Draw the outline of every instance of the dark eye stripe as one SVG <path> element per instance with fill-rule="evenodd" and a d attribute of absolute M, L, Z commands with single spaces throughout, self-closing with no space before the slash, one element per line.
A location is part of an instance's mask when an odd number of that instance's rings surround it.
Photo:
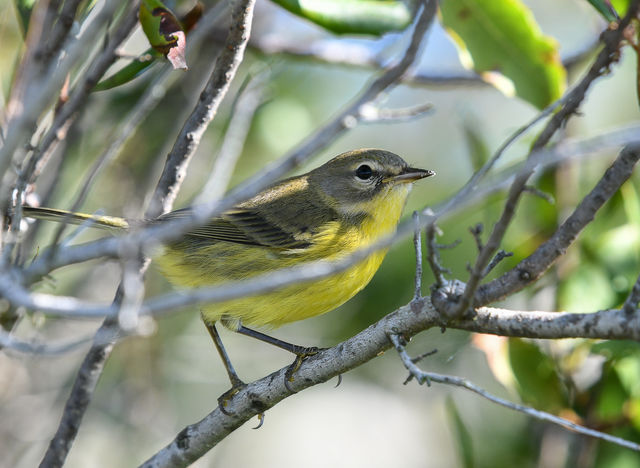
<path fill-rule="evenodd" d="M 373 175 L 373 171 L 371 167 L 368 165 L 364 164 L 359 166 L 356 170 L 356 175 L 359 179 L 363 180 L 367 180 L 371 178 Z"/>

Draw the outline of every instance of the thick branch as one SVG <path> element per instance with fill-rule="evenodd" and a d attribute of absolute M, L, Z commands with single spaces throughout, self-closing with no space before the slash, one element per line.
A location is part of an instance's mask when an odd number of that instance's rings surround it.
<path fill-rule="evenodd" d="M 527 312 L 484 307 L 477 310 L 477 316 L 473 319 L 460 320 L 450 327 L 454 328 L 483 333 L 514 337 L 545 339 L 575 338 L 610 339 L 623 339 L 640 340 L 640 320 L 636 314 L 631 318 L 623 310 L 617 309 L 605 310 L 593 313 L 541 312 L 537 311 Z"/>
<path fill-rule="evenodd" d="M 423 298 L 393 312 L 350 339 L 305 360 L 296 375 L 295 381 L 288 384 L 296 392 L 324 382 L 371 360 L 392 346 L 388 338 L 390 334 L 401 335 L 408 338 L 426 329 L 443 326 L 441 316 L 433 307 L 428 298 Z M 476 319 L 457 322 L 449 327 L 485 333 L 534 338 L 572 338 L 576 337 L 597 338 L 640 339 L 640 317 L 631 318 L 621 310 L 613 310 L 580 314 L 541 312 L 515 312 L 497 309 L 482 308 L 477 310 Z M 256 415 L 264 412 L 291 395 L 285 384 L 286 367 L 268 376 L 247 385 L 227 403 L 227 416 L 217 408 L 202 420 L 183 429 L 172 442 L 142 465 L 147 468 L 187 466 L 215 446 L 229 434 Z"/>

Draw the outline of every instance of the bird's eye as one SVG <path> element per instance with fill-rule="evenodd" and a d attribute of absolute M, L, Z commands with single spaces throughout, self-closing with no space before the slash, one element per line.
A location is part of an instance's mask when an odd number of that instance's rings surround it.
<path fill-rule="evenodd" d="M 359 166 L 356 170 L 356 175 L 359 179 L 363 180 L 367 180 L 371 178 L 373 174 L 373 170 L 372 169 L 369 165 L 364 164 Z"/>

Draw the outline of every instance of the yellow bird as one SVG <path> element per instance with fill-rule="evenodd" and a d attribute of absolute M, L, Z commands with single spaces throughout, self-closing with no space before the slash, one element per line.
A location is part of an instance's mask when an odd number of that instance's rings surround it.
<path fill-rule="evenodd" d="M 412 168 L 397 154 L 378 149 L 360 149 L 341 154 L 308 173 L 282 180 L 166 246 L 161 254 L 154 259 L 171 283 L 181 287 L 201 287 L 248 278 L 315 260 L 335 260 L 350 254 L 395 231 L 412 184 L 416 180 L 434 175 L 434 171 Z M 203 306 L 202 317 L 224 362 L 232 384 L 232 393 L 244 385 L 237 375 L 223 347 L 215 326 L 216 321 L 232 330 L 278 346 L 297 355 L 292 371 L 296 370 L 302 359 L 318 350 L 287 343 L 254 330 L 246 326 L 273 327 L 325 313 L 344 303 L 368 284 L 383 260 L 386 250 L 380 250 L 346 270 L 322 279 L 291 285 L 266 293 Z M 45 208 L 24 207 L 25 216 L 75 223 L 91 220 L 95 226 L 117 231 L 129 229 L 129 222 L 122 218 L 89 215 Z M 155 223 L 190 215 L 189 208 L 162 215 Z"/>

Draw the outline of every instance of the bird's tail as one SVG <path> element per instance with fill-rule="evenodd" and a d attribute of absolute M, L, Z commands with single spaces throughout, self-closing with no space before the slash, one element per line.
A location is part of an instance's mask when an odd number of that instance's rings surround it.
<path fill-rule="evenodd" d="M 114 232 L 119 232 L 130 228 L 130 224 L 126 219 L 117 217 L 96 215 L 78 213 L 50 208 L 23 206 L 22 208 L 24 217 L 40 219 L 51 221 L 80 225 L 85 223 L 92 227 L 96 227 Z"/>

